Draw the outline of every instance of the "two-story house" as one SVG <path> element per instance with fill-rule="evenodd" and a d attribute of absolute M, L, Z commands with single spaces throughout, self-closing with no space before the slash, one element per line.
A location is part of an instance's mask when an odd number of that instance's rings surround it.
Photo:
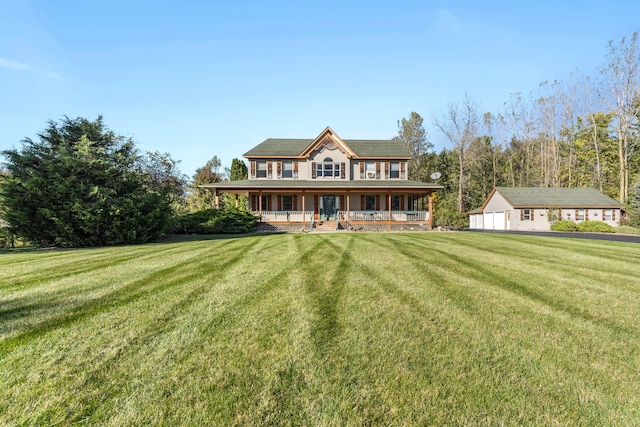
<path fill-rule="evenodd" d="M 220 193 L 225 192 L 248 197 L 250 208 L 259 218 L 259 230 L 296 230 L 316 227 L 351 230 L 432 228 L 431 193 L 443 187 L 433 184 L 408 180 L 408 165 L 411 155 L 403 142 L 394 140 L 342 140 L 331 128 L 327 128 L 314 139 L 277 139 L 269 138 L 244 154 L 249 163 L 249 178 L 241 181 L 228 181 L 208 184 L 201 186 L 215 191 L 217 207 Z"/>

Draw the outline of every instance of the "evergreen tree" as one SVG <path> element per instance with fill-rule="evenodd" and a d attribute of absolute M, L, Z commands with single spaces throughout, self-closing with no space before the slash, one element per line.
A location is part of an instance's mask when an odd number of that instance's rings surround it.
<path fill-rule="evenodd" d="M 248 170 L 246 165 L 241 159 L 233 158 L 230 171 L 230 181 L 243 180 L 248 178 Z"/>
<path fill-rule="evenodd" d="M 22 150 L 12 149 L 2 152 L 8 159 L 7 168 L 10 175 L 2 181 L 0 189 L 5 207 L 5 218 L 15 233 L 37 245 L 74 246 L 93 246 L 147 241 L 158 237 L 170 227 L 173 214 L 173 202 L 181 195 L 183 180 L 170 156 L 157 154 L 143 155 L 138 152 L 133 141 L 115 134 L 104 125 L 100 116 L 94 122 L 83 118 L 72 119 L 65 117 L 58 123 L 49 120 L 47 129 L 38 134 L 38 140 L 24 138 Z"/>

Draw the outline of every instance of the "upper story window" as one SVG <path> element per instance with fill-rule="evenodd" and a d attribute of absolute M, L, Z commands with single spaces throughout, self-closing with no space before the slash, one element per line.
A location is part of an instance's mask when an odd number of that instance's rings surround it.
<path fill-rule="evenodd" d="M 292 178 L 293 176 L 293 162 L 291 161 L 283 161 L 282 164 L 282 177 L 285 178 Z"/>
<path fill-rule="evenodd" d="M 256 177 L 259 178 L 266 178 L 267 176 L 267 162 L 265 161 L 257 161 L 256 164 Z"/>
<path fill-rule="evenodd" d="M 332 158 L 328 157 L 321 162 L 316 163 L 316 178 L 322 178 L 341 177 L 341 163 L 334 163 Z"/>
<path fill-rule="evenodd" d="M 390 168 L 389 177 L 392 179 L 396 179 L 400 178 L 400 162 L 391 162 L 390 164 Z"/>
<path fill-rule="evenodd" d="M 374 162 L 366 162 L 365 175 L 366 179 L 376 179 L 376 163 Z"/>
<path fill-rule="evenodd" d="M 324 159 L 323 164 L 322 162 L 324 172 L 323 175 L 325 177 L 332 177 L 333 175 L 333 160 L 328 157 Z"/>

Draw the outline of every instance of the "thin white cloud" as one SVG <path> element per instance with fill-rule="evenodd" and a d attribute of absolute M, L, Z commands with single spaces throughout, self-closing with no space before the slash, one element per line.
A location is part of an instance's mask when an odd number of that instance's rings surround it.
<path fill-rule="evenodd" d="M 53 79 L 62 80 L 66 80 L 62 76 L 54 72 L 47 71 L 38 69 L 26 64 L 0 57 L 0 68 L 2 68 L 14 71 L 27 71 L 46 76 Z"/>
<path fill-rule="evenodd" d="M 0 68 L 4 68 L 6 69 L 18 71 L 25 70 L 32 70 L 32 68 L 25 64 L 24 64 L 1 57 L 0 58 Z"/>

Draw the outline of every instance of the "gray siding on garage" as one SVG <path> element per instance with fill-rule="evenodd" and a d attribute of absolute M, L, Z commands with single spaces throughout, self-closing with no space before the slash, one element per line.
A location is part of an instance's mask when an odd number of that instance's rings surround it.
<path fill-rule="evenodd" d="M 549 217 L 552 213 L 557 214 L 561 209 L 562 219 L 577 222 L 581 222 L 576 215 L 576 210 L 580 210 L 582 215 L 587 216 L 583 210 L 588 210 L 588 219 L 602 221 L 613 226 L 620 226 L 621 207 L 619 203 L 594 189 L 584 188 L 575 189 L 563 188 L 512 188 L 496 187 L 485 202 L 482 208 L 476 209 L 470 217 L 470 227 L 477 229 L 527 231 L 549 231 L 552 223 Z M 529 213 L 523 219 L 523 212 Z"/>

